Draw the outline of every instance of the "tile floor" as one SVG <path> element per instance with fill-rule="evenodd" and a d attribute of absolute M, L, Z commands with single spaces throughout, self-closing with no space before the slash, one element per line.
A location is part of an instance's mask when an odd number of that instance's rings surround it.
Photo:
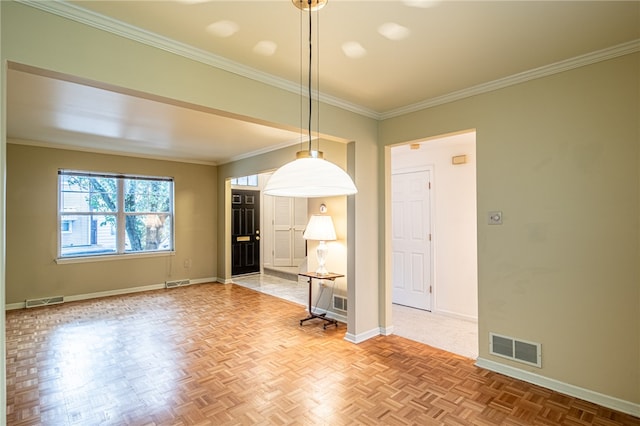
<path fill-rule="evenodd" d="M 477 323 L 394 304 L 392 312 L 394 327 L 394 334 L 463 356 L 473 359 L 478 357 L 478 338 Z M 265 274 L 257 274 L 253 275 L 239 276 L 232 278 L 236 284 L 284 299 L 305 306 L 308 302 L 308 286 L 306 280 L 302 278 L 297 282 Z"/>

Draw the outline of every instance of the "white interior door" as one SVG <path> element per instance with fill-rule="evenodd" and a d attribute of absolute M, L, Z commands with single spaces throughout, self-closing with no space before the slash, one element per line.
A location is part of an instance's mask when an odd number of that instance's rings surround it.
<path fill-rule="evenodd" d="M 274 197 L 273 236 L 274 247 L 273 254 L 273 262 L 274 266 L 298 266 L 305 260 L 305 243 L 302 237 L 307 221 L 307 200 L 303 198 Z"/>
<path fill-rule="evenodd" d="M 431 310 L 432 277 L 431 205 L 430 192 L 431 169 L 413 172 L 392 174 L 392 213 L 393 291 L 392 302 L 425 310 Z"/>

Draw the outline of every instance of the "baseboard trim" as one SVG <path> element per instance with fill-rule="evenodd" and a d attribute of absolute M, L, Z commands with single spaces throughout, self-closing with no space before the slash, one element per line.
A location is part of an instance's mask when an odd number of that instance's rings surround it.
<path fill-rule="evenodd" d="M 7 311 L 12 310 L 21 309 L 25 308 L 26 304 L 26 302 L 17 302 L 19 303 L 15 303 L 7 304 L 5 306 L 5 310 Z"/>
<path fill-rule="evenodd" d="M 475 317 L 457 313 L 452 311 L 435 309 L 434 308 L 433 313 L 445 316 L 456 319 L 461 320 L 477 323 L 479 318 Z"/>
<path fill-rule="evenodd" d="M 475 364 L 479 367 L 534 384 L 574 397 L 578 398 L 618 411 L 635 416 L 640 417 L 640 405 L 632 402 L 623 400 L 556 380 L 532 373 L 496 362 L 482 358 L 478 358 Z"/>
<path fill-rule="evenodd" d="M 380 335 L 380 328 L 376 328 L 360 334 L 346 333 L 344 339 L 349 342 L 357 344 L 365 341 L 376 336 Z"/>
<path fill-rule="evenodd" d="M 160 284 L 156 284 L 119 289 L 76 295 L 64 296 L 64 301 L 67 302 L 86 300 L 97 298 L 113 296 L 147 291 L 164 289 L 166 284 L 162 283 Z M 191 279 L 189 285 L 208 283 L 215 283 L 218 279 L 215 277 L 207 278 Z M 5 304 L 5 310 L 25 309 L 25 302 L 17 302 L 19 303 Z"/>
<path fill-rule="evenodd" d="M 394 325 L 387 327 L 381 327 L 380 330 L 380 334 L 386 336 L 392 335 L 394 332 Z"/>
<path fill-rule="evenodd" d="M 342 315 L 332 311 L 328 311 L 324 309 L 314 307 L 313 312 L 320 315 L 323 314 L 328 318 L 333 319 L 339 322 L 347 324 L 347 317 L 344 315 Z"/>

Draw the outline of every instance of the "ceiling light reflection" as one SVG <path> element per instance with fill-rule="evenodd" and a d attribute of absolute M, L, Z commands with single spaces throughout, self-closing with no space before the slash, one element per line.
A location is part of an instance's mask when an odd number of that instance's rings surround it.
<path fill-rule="evenodd" d="M 264 56 L 270 56 L 274 55 L 277 49 L 277 45 L 275 42 L 264 40 L 259 42 L 254 46 L 253 51 Z"/>
<path fill-rule="evenodd" d="M 211 24 L 207 26 L 206 30 L 211 33 L 217 36 L 225 38 L 229 37 L 236 33 L 239 29 L 238 24 L 232 21 L 223 20 Z"/>
<path fill-rule="evenodd" d="M 410 7 L 423 8 L 428 8 L 433 7 L 439 4 L 442 0 L 403 0 L 404 4 Z"/>
<path fill-rule="evenodd" d="M 342 44 L 342 49 L 344 53 L 347 57 L 355 59 L 359 58 L 364 57 L 367 53 L 366 49 L 358 42 L 346 42 Z"/>
<path fill-rule="evenodd" d="M 378 31 L 381 35 L 390 40 L 396 41 L 405 39 L 409 36 L 410 32 L 408 28 L 392 22 L 388 22 L 383 24 L 378 27 Z"/>

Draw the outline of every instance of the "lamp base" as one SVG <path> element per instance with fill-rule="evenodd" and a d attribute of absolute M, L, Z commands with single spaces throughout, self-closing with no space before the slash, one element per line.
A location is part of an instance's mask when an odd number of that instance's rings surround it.
<path fill-rule="evenodd" d="M 325 241 L 320 241 L 316 250 L 318 265 L 318 267 L 315 272 L 319 275 L 327 275 L 328 271 L 325 265 L 326 259 L 328 252 L 328 248 Z"/>

